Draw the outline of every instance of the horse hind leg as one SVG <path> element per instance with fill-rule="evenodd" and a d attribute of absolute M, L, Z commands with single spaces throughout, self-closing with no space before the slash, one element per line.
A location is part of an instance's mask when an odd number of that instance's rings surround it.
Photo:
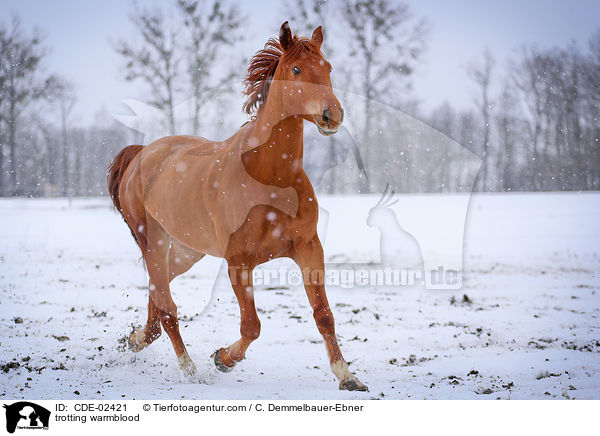
<path fill-rule="evenodd" d="M 134 329 L 130 336 L 129 341 L 130 348 L 135 352 L 141 351 L 157 339 L 162 333 L 160 317 L 152 298 L 149 298 L 148 309 L 148 319 L 145 327 Z M 169 257 L 169 281 L 184 273 L 192 267 L 197 262 L 204 257 L 204 254 L 190 249 L 172 239 L 170 246 L 168 257 Z"/>
<path fill-rule="evenodd" d="M 172 238 L 169 251 L 169 281 L 172 281 L 173 279 L 189 270 L 193 265 L 203 258 L 205 254 L 191 249 L 185 246 Z"/>
<path fill-rule="evenodd" d="M 129 338 L 129 344 L 131 351 L 138 352 L 145 348 L 157 339 L 162 333 L 160 317 L 156 307 L 153 302 L 153 300 L 150 296 L 148 306 L 148 319 L 145 327 L 135 328 Z"/>
<path fill-rule="evenodd" d="M 138 352 L 145 348 L 157 339 L 162 334 L 160 319 L 152 298 L 149 298 L 148 307 L 148 317 L 145 327 L 134 328 L 129 337 L 128 343 L 131 351 Z M 142 252 L 144 259 L 146 259 L 147 243 L 147 230 L 145 216 L 143 218 L 138 214 L 134 214 L 124 213 L 124 216 L 129 226 L 136 241 Z"/>
<path fill-rule="evenodd" d="M 145 256 L 150 282 L 150 299 L 152 303 L 154 315 L 159 319 L 163 329 L 170 338 L 181 368 L 186 375 L 193 376 L 196 372 L 194 363 L 189 356 L 179 330 L 177 307 L 171 296 L 169 284 L 172 279 L 169 270 L 169 256 L 172 242 L 170 237 L 154 219 L 147 217 L 147 247 Z M 149 319 L 152 319 L 153 326 L 157 323 L 149 313 Z"/>

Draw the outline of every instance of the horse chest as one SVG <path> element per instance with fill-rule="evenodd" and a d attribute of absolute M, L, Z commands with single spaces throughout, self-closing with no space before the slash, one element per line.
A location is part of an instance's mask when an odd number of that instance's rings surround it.
<path fill-rule="evenodd" d="M 314 204 L 304 204 L 300 202 L 298 212 L 293 216 L 287 214 L 276 208 L 267 206 L 255 208 L 248 217 L 247 222 L 235 236 L 235 240 L 243 236 L 245 250 L 254 254 L 262 261 L 282 256 L 289 256 L 289 250 L 303 245 L 314 237 L 316 230 L 318 207 Z"/>
<path fill-rule="evenodd" d="M 314 197 L 309 197 L 300 202 L 297 215 L 290 220 L 290 239 L 296 249 L 301 247 L 315 236 L 317 230 L 318 212 L 318 206 Z"/>
<path fill-rule="evenodd" d="M 311 231 L 316 229 L 317 222 L 318 218 L 318 206 L 314 195 L 306 198 L 300 198 L 299 203 L 298 212 L 294 218 L 293 221 L 295 227 L 301 230 L 304 229 Z"/>

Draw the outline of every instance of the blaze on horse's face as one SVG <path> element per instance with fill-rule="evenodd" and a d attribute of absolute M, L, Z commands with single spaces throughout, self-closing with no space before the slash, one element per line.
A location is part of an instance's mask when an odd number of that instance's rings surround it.
<path fill-rule="evenodd" d="M 332 67 L 323 57 L 320 52 L 320 48 L 323 41 L 323 35 L 321 25 L 312 34 L 311 43 L 316 47 L 316 51 L 303 50 L 292 59 L 288 59 L 288 51 L 293 51 L 294 42 L 288 22 L 281 26 L 279 38 L 284 53 L 274 78 L 280 82 L 284 105 L 287 113 L 301 116 L 308 121 L 313 122 L 318 128 L 320 133 L 324 135 L 330 135 L 337 132 L 343 121 L 344 114 L 342 106 L 334 94 L 331 83 L 330 75 Z"/>

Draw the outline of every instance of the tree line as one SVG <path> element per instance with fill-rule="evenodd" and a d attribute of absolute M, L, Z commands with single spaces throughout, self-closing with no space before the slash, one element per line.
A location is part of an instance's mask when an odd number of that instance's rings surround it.
<path fill-rule="evenodd" d="M 449 192 L 471 189 L 460 151 L 444 151 L 434 143 L 440 138 L 423 135 L 421 123 L 406 123 L 407 119 L 419 120 L 448 137 L 483 161 L 473 189 L 480 191 L 563 190 L 598 190 L 600 186 L 600 31 L 582 48 L 573 43 L 563 47 L 543 48 L 524 46 L 503 66 L 487 50 L 465 70 L 477 92 L 470 110 L 459 110 L 447 102 L 427 112 L 410 89 L 426 48 L 430 29 L 426 19 L 415 15 L 406 3 L 390 0 L 344 2 L 340 0 L 306 0 L 283 5 L 280 15 L 289 20 L 295 33 L 308 35 L 320 24 L 325 29 L 324 53 L 334 66 L 333 85 L 363 97 L 350 105 L 359 121 L 351 135 L 347 130 L 325 139 L 306 128 L 305 167 L 319 191 L 331 193 L 380 192 L 389 183 L 399 192 Z M 99 109 L 96 120 L 88 126 L 77 126 L 72 122 L 76 91 L 67 79 L 47 70 L 48 49 L 41 31 L 26 29 L 16 15 L 11 21 L 0 25 L 0 196 L 105 196 L 105 168 L 121 147 L 141 140 L 140 135 L 117 122 Z M 133 40 L 117 39 L 112 48 L 122 61 L 123 80 L 142 83 L 148 91 L 147 103 L 165 113 L 165 133 L 204 134 L 207 125 L 226 126 L 227 113 L 219 113 L 209 105 L 221 99 L 243 100 L 224 85 L 242 80 L 247 58 L 236 51 L 252 23 L 235 4 L 217 0 L 176 0 L 167 8 L 133 6 L 129 17 L 137 35 Z M 187 131 L 180 131 L 178 104 L 186 100 Z M 401 120 L 398 113 L 410 115 Z"/>
<path fill-rule="evenodd" d="M 516 56 L 508 61 L 503 74 L 489 50 L 483 53 L 481 59 L 469 66 L 469 74 L 478 90 L 474 111 L 456 112 L 447 103 L 435 110 L 428 119 L 430 124 L 468 147 L 472 143 L 472 150 L 484 160 L 475 188 L 481 191 L 526 191 L 599 190 L 600 183 L 600 31 L 590 40 L 585 50 L 572 43 L 567 46 L 544 49 L 521 47 Z"/>

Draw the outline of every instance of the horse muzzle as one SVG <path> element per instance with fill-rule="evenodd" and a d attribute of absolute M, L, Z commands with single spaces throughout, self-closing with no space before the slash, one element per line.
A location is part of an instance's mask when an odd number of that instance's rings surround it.
<path fill-rule="evenodd" d="M 336 133 L 343 122 L 344 114 L 343 108 L 337 106 L 325 108 L 321 114 L 314 116 L 314 120 L 317 127 L 320 133 L 326 136 Z"/>

